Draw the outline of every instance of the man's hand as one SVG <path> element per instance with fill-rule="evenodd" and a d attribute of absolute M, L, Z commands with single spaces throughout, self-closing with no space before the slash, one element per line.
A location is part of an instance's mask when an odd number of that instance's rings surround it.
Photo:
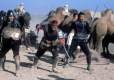
<path fill-rule="evenodd" d="M 61 45 L 65 45 L 65 39 L 64 38 L 60 38 L 59 41 L 60 46 Z"/>
<path fill-rule="evenodd" d="M 52 43 L 52 41 L 46 40 L 47 43 L 50 44 Z"/>

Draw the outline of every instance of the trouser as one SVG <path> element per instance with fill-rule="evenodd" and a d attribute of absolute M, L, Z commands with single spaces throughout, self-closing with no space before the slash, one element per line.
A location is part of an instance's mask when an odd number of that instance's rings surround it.
<path fill-rule="evenodd" d="M 73 39 L 71 45 L 70 49 L 69 50 L 69 55 L 71 58 L 75 58 L 75 57 L 77 53 L 74 55 L 73 53 L 78 45 L 80 46 L 82 51 L 85 53 L 88 66 L 91 64 L 91 54 L 87 45 L 87 42 L 83 41 L 78 41 L 80 40 Z"/>
<path fill-rule="evenodd" d="M 53 55 L 53 59 L 52 68 L 56 68 L 56 67 L 58 60 L 58 53 L 57 46 L 45 47 L 43 47 L 39 46 L 39 49 L 37 51 L 36 56 L 38 59 L 36 60 L 39 60 L 47 50 L 51 51 L 52 55 Z M 37 64 L 36 62 L 35 64 Z"/>
<path fill-rule="evenodd" d="M 1 67 L 2 67 L 4 63 L 4 59 L 7 52 L 11 49 L 13 50 L 14 57 L 16 64 L 16 70 L 19 70 L 20 63 L 18 62 L 20 62 L 19 55 L 19 48 L 21 41 L 19 40 L 14 40 L 10 38 L 8 39 L 3 38 L 3 40 L 0 54 L 0 63 Z"/>

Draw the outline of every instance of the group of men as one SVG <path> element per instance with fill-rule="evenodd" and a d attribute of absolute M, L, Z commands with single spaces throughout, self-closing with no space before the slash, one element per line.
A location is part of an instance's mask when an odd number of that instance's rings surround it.
<path fill-rule="evenodd" d="M 42 29 L 44 32 L 44 36 L 41 41 L 39 45 L 36 53 L 34 58 L 33 67 L 37 68 L 37 64 L 42 55 L 48 50 L 51 51 L 52 55 L 53 55 L 52 59 L 53 59 L 52 67 L 52 71 L 56 72 L 56 68 L 58 61 L 58 57 L 59 59 L 58 54 L 59 54 L 58 50 L 58 46 L 60 45 L 64 46 L 65 45 L 65 41 L 64 38 L 63 38 L 61 33 L 62 33 L 61 29 L 57 26 L 60 26 L 58 25 L 58 21 L 54 20 L 50 22 L 47 27 L 42 27 Z M 91 60 L 91 54 L 89 50 L 87 45 L 88 39 L 88 37 L 90 34 L 89 24 L 84 20 L 84 16 L 85 16 L 83 12 L 79 12 L 81 13 L 76 13 L 72 16 L 74 16 L 74 20 L 72 22 L 72 31 L 73 29 L 75 33 L 74 34 L 71 45 L 69 49 L 68 51 L 67 49 L 68 55 L 66 55 L 66 59 L 65 64 L 66 66 L 69 62 L 69 59 L 73 59 L 73 60 L 75 59 L 75 55 L 73 55 L 73 53 L 78 45 L 79 46 L 80 46 L 82 50 L 85 54 L 87 59 L 87 65 L 88 63 L 87 70 L 90 70 Z M 19 49 L 21 37 L 19 35 L 19 38 L 15 40 L 12 36 L 10 37 L 8 37 L 4 36 L 5 27 L 17 28 L 20 32 L 22 32 L 22 30 L 23 30 L 21 25 L 20 25 L 18 21 L 15 17 L 14 11 L 10 10 L 7 13 L 7 18 L 5 22 L 3 23 L 1 31 L 2 42 L 2 45 L 0 55 L 0 68 L 2 69 L 4 64 L 5 56 L 9 49 L 12 49 L 13 51 L 14 57 L 16 64 L 16 71 L 18 72 L 20 68 L 20 62 Z M 22 33 L 17 33 L 16 33 L 15 36 L 18 37 L 16 36 Z M 3 35 L 2 34 L 3 33 L 4 33 Z"/>
<path fill-rule="evenodd" d="M 78 13 L 78 12 L 74 14 L 73 17 L 74 18 L 72 22 L 71 22 L 72 24 L 71 29 L 72 27 L 71 32 L 72 30 L 74 31 L 74 35 L 72 41 L 70 42 L 72 42 L 69 49 L 68 49 L 66 44 L 65 41 L 64 36 L 63 38 L 64 33 L 59 27 L 57 20 L 52 20 L 49 25 L 40 29 L 44 30 L 44 36 L 40 43 L 36 54 L 34 59 L 34 63 L 33 66 L 36 67 L 37 67 L 37 64 L 42 55 L 48 50 L 51 51 L 51 52 L 53 56 L 52 72 L 53 71 L 57 71 L 56 68 L 58 61 L 58 57 L 59 51 L 58 53 L 59 48 L 58 50 L 59 45 L 62 45 L 64 47 L 65 51 L 66 55 L 65 53 L 66 57 L 64 58 L 66 58 L 65 65 L 69 64 L 70 62 L 68 61 L 74 60 L 76 55 L 73 54 L 73 53 L 76 49 L 77 46 L 80 46 L 82 51 L 85 53 L 87 61 L 87 70 L 90 70 L 91 60 L 91 54 L 89 50 L 88 45 L 87 45 L 90 34 L 90 30 L 89 23 L 85 21 L 85 14 L 82 12 Z"/>

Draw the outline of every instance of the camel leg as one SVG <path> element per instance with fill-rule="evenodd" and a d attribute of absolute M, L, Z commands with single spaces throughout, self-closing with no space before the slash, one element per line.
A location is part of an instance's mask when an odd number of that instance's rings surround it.
<path fill-rule="evenodd" d="M 102 51 L 103 54 L 106 53 L 106 49 L 105 51 L 107 44 L 107 43 L 105 39 L 103 39 L 102 44 L 103 53 Z"/>
<path fill-rule="evenodd" d="M 108 44 L 106 39 L 107 38 L 103 39 L 102 44 L 102 46 L 103 52 L 100 54 L 104 57 L 106 57 L 107 53 L 108 48 L 107 50 L 107 48 Z"/>
<path fill-rule="evenodd" d="M 105 41 L 102 42 L 103 53 L 110 54 L 109 49 L 108 50 L 109 43 Z"/>
<path fill-rule="evenodd" d="M 91 34 L 89 42 L 89 45 L 91 49 L 95 49 L 96 47 L 95 48 L 96 42 L 96 38 L 95 34 Z"/>
<path fill-rule="evenodd" d="M 101 52 L 102 47 L 101 49 L 102 46 L 102 41 L 104 37 L 98 37 L 97 40 L 97 44 L 96 51 L 97 49 L 98 53 L 102 53 Z"/>
<path fill-rule="evenodd" d="M 110 52 L 108 48 L 109 44 L 109 42 L 106 47 L 106 50 L 107 54 L 110 54 Z"/>
<path fill-rule="evenodd" d="M 102 42 L 101 44 L 102 40 L 102 38 L 98 37 L 97 37 L 96 41 L 97 41 L 95 45 L 95 48 L 98 53 L 96 56 L 97 61 L 99 62 L 101 57 L 100 55 L 101 51 L 100 49 L 101 49 Z"/>
<path fill-rule="evenodd" d="M 108 48 L 109 44 L 109 42 L 106 47 L 106 52 L 107 52 L 106 56 L 110 58 L 111 56 L 111 54 Z"/>

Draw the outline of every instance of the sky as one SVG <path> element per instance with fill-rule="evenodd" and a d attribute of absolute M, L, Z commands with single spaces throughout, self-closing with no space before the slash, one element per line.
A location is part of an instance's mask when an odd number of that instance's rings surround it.
<path fill-rule="evenodd" d="M 19 4 L 22 2 L 23 2 L 26 10 L 27 11 L 33 14 L 37 14 L 41 15 L 48 14 L 49 11 L 55 9 L 60 6 L 65 6 L 63 5 L 68 4 L 70 8 L 74 8 L 80 10 L 80 11 L 82 10 L 86 10 L 86 9 L 94 11 L 101 11 L 107 8 L 113 9 L 114 11 L 114 5 L 113 7 L 114 3 L 114 0 L 0 0 L 0 10 L 4 10 L 13 9 Z"/>

